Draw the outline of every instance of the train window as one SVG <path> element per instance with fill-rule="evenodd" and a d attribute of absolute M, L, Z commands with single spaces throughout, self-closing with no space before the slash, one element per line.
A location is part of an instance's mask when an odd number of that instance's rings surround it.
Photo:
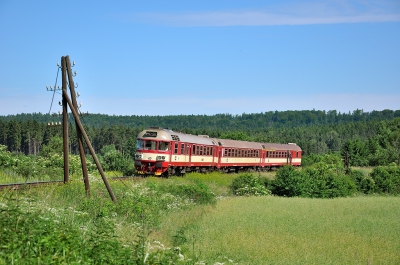
<path fill-rule="evenodd" d="M 158 150 L 163 151 L 167 151 L 169 147 L 169 143 L 167 142 L 159 142 L 159 146 Z"/>
<path fill-rule="evenodd" d="M 199 146 L 199 150 L 198 155 L 203 155 L 204 147 L 205 146 Z"/>
<path fill-rule="evenodd" d="M 145 145 L 144 149 L 149 150 L 156 150 L 157 142 L 155 141 L 145 141 Z"/>
<path fill-rule="evenodd" d="M 181 143 L 181 155 L 184 155 L 185 153 L 185 144 L 183 143 Z"/>
<path fill-rule="evenodd" d="M 256 157 L 259 157 L 260 156 L 259 151 L 258 149 L 256 152 Z"/>
<path fill-rule="evenodd" d="M 196 145 L 193 145 L 192 148 L 192 155 L 193 155 L 197 154 L 195 153 L 196 149 Z"/>
<path fill-rule="evenodd" d="M 179 143 L 175 142 L 174 149 L 174 154 L 178 154 L 178 144 Z"/>
<path fill-rule="evenodd" d="M 137 139 L 136 149 L 143 149 L 144 145 L 144 142 L 146 142 L 140 139 Z"/>
<path fill-rule="evenodd" d="M 228 149 L 225 148 L 224 151 L 224 156 L 227 157 L 228 155 Z"/>

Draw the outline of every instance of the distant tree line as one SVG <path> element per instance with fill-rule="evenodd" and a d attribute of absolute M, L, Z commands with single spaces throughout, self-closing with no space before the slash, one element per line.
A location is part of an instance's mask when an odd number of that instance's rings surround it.
<path fill-rule="evenodd" d="M 291 143 L 297 143 L 303 150 L 304 155 L 316 154 L 337 153 L 343 155 L 348 151 L 351 165 L 356 166 L 368 166 L 383 165 L 400 162 L 400 110 L 388 110 L 368 112 L 357 110 L 347 114 L 334 111 L 299 111 L 269 112 L 257 114 L 244 114 L 240 115 L 220 114 L 210 116 L 204 115 L 148 116 L 114 116 L 95 114 L 90 114 L 82 118 L 85 129 L 96 152 L 100 152 L 104 146 L 113 145 L 123 156 L 133 158 L 135 151 L 137 133 L 150 126 L 158 126 L 186 133 L 207 135 L 213 137 L 262 142 Z M 0 144 L 7 146 L 8 151 L 22 153 L 28 155 L 35 155 L 55 136 L 62 137 L 62 126 L 49 126 L 48 123 L 61 121 L 59 117 L 35 113 L 4 116 L 0 116 Z M 71 153 L 78 154 L 78 148 L 74 120 L 70 114 L 69 123 L 69 145 Z"/>
<path fill-rule="evenodd" d="M 235 115 L 229 114 L 201 115 L 188 115 L 142 116 L 138 115 L 124 116 L 97 114 L 90 114 L 84 117 L 85 124 L 89 126 L 100 127 L 104 125 L 108 127 L 112 125 L 122 125 L 133 128 L 155 126 L 179 130 L 188 129 L 207 129 L 205 130 L 220 129 L 227 131 L 234 130 L 245 131 L 249 128 L 255 129 L 276 128 L 280 128 L 285 127 L 290 128 L 308 125 L 321 125 L 338 124 L 352 122 L 389 120 L 400 116 L 400 110 L 388 110 L 366 112 L 357 109 L 351 113 L 339 112 L 335 110 L 326 111 L 316 110 L 290 111 L 272 111 L 261 113 Z M 40 123 L 54 122 L 61 121 L 61 117 L 46 114 L 36 113 L 31 114 L 20 114 L 16 115 L 0 116 L 0 120 L 5 121 L 20 121 L 35 120 Z M 69 120 L 73 120 L 72 113 Z"/>

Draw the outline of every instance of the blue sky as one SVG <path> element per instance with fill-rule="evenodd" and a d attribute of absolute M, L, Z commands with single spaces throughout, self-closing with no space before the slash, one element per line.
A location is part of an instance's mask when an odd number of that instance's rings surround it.
<path fill-rule="evenodd" d="M 339 0 L 333 1 L 227 1 L 53 1 L 22 1 L 0 0 L 0 115 L 58 112 L 61 95 L 56 93 L 54 105 L 50 109 L 53 93 L 46 91 L 46 86 L 54 86 L 61 56 L 68 55 L 77 63 L 73 70 L 78 72 L 74 80 L 78 85 L 82 112 L 122 115 L 171 115 L 231 113 L 236 114 L 291 110 L 335 110 L 346 112 L 361 108 L 365 111 L 389 109 L 400 109 L 400 1 Z M 56 84 L 61 86 L 61 75 Z"/>

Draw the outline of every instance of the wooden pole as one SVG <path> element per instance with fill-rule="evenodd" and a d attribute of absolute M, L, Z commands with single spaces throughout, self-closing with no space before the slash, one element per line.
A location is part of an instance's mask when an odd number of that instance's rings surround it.
<path fill-rule="evenodd" d="M 77 124 L 77 120 L 75 119 L 76 128 L 78 144 L 79 148 L 83 178 L 85 185 L 85 189 L 88 197 L 90 197 L 90 186 L 89 182 L 88 175 L 86 160 L 84 149 L 82 136 L 82 132 Z M 66 68 L 68 76 L 70 92 L 73 106 L 70 106 L 71 110 L 73 107 L 78 113 L 78 107 L 76 99 L 76 96 L 74 84 L 71 67 L 69 56 L 67 55 L 65 58 L 66 64 Z"/>
<path fill-rule="evenodd" d="M 93 158 L 96 165 L 100 173 L 104 183 L 108 191 L 111 198 L 115 203 L 116 199 L 116 198 L 105 176 L 102 168 L 93 149 L 85 131 L 80 121 L 78 113 L 73 106 L 73 105 L 70 99 L 66 90 L 63 90 L 63 95 L 67 101 L 68 104 L 74 116 L 76 123 L 79 127 L 86 142 Z"/>
<path fill-rule="evenodd" d="M 69 162 L 68 137 L 68 116 L 67 118 L 68 112 L 67 105 L 67 101 L 64 96 L 64 92 L 63 95 L 62 99 L 63 115 L 63 144 L 64 166 L 64 183 L 67 183 L 69 180 Z M 66 74 L 66 66 L 65 57 L 61 57 L 62 82 L 62 91 L 66 91 L 67 87 Z"/>

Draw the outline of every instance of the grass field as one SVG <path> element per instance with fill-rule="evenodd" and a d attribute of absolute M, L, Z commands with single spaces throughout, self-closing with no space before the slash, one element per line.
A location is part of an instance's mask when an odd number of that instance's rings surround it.
<path fill-rule="evenodd" d="M 223 262 L 229 259 L 238 264 L 400 264 L 400 197 L 365 197 L 330 199 L 279 198 L 279 197 L 265 197 L 229 198 L 219 201 L 216 206 L 205 209 L 198 209 L 166 218 L 161 229 L 170 233 L 184 233 L 183 237 L 187 240 L 186 247 L 200 256 L 200 260 L 209 262 L 217 260 Z"/>
<path fill-rule="evenodd" d="M 234 197 L 230 195 L 229 185 L 237 175 L 214 174 L 190 174 L 183 178 L 173 178 L 167 179 L 149 178 L 130 181 L 110 181 L 117 198 L 117 207 L 113 206 L 102 182 L 91 180 L 92 198 L 86 199 L 83 182 L 76 180 L 67 185 L 30 189 L 19 193 L 32 209 L 39 209 L 51 218 L 53 212 L 57 214 L 58 221 L 73 224 L 78 227 L 86 225 L 92 219 L 101 215 L 117 224 L 116 229 L 119 239 L 123 242 L 129 242 L 135 239 L 139 230 L 136 216 L 129 216 L 138 211 L 129 211 L 144 204 L 147 208 L 142 210 L 149 218 L 142 222 L 148 222 L 149 243 L 158 241 L 167 246 L 180 246 L 188 264 L 218 264 L 217 262 L 227 264 L 400 264 L 400 197 L 369 196 L 329 199 L 288 198 L 271 196 L 257 197 Z M 218 198 L 216 205 L 181 206 L 186 202 L 176 197 L 165 206 L 179 204 L 178 210 L 167 211 L 164 206 L 160 206 L 166 198 L 156 193 L 165 185 L 188 185 L 196 181 L 200 181 L 206 184 Z M 8 197 L 11 192 L 7 190 L 1 194 L 0 199 Z M 159 213 L 152 213 L 152 207 Z"/>

